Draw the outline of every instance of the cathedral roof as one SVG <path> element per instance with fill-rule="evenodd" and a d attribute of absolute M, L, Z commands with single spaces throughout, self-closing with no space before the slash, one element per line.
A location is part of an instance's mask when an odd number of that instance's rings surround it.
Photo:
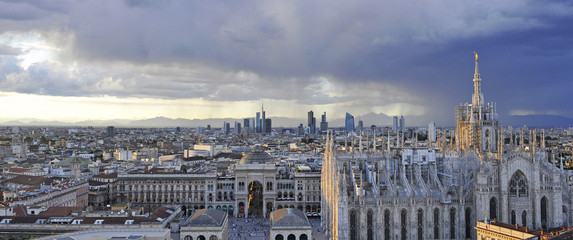
<path fill-rule="evenodd" d="M 273 162 L 273 158 L 267 153 L 260 149 L 255 149 L 240 159 L 239 164 L 264 164 Z"/>
<path fill-rule="evenodd" d="M 284 209 L 279 209 L 272 212 L 270 218 L 272 226 L 310 226 L 307 218 L 305 214 L 300 210 L 292 208 L 282 208 Z"/>

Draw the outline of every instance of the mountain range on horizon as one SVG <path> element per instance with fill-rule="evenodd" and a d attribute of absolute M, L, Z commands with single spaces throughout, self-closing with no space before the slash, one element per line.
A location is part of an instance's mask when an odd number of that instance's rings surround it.
<path fill-rule="evenodd" d="M 235 120 L 243 124 L 243 119 L 227 118 L 191 119 L 187 119 L 179 118 L 175 119 L 163 117 L 156 117 L 147 119 L 137 120 L 116 119 L 110 120 L 89 120 L 74 122 L 38 120 L 37 119 L 15 120 L 0 122 L 0 126 L 41 126 L 64 127 L 87 127 L 85 126 L 100 127 L 112 126 L 119 127 L 153 128 L 174 127 L 184 127 L 191 128 L 210 125 L 214 128 L 221 128 L 224 122 L 230 122 L 233 128 Z M 523 126 L 548 128 L 557 127 L 573 127 L 573 119 L 561 116 L 553 115 L 511 115 L 502 118 L 503 126 L 523 127 Z M 372 125 L 381 126 L 392 126 L 392 117 L 384 114 L 369 113 L 355 118 L 355 126 L 361 119 L 364 123 L 364 127 L 368 127 Z M 280 127 L 291 128 L 295 128 L 302 124 L 306 126 L 307 120 L 302 118 L 276 117 L 270 117 L 274 128 Z M 330 128 L 344 127 L 345 118 L 336 118 L 328 120 Z M 415 124 L 421 120 L 412 117 L 406 117 L 406 126 L 424 126 L 427 124 Z M 317 127 L 320 126 L 319 118 L 317 118 Z M 407 124 L 410 122 L 414 122 L 414 124 Z M 437 126 L 442 126 L 438 122 Z"/>

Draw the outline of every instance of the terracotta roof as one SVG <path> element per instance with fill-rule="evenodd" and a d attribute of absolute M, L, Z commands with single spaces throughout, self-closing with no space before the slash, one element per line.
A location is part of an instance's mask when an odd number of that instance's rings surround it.
<path fill-rule="evenodd" d="M 112 173 L 110 174 L 101 174 L 95 175 L 91 178 L 117 178 L 118 174 L 116 173 Z"/>
<path fill-rule="evenodd" d="M 20 175 L 22 176 L 17 176 L 13 178 L 6 180 L 6 182 L 11 183 L 26 185 L 31 186 L 35 185 L 39 185 L 47 181 L 47 178 L 39 176 L 30 176 Z"/>
<path fill-rule="evenodd" d="M 205 160 L 206 158 L 207 157 L 199 156 L 195 156 L 193 157 L 184 158 L 181 160 L 186 161 L 190 161 Z"/>
<path fill-rule="evenodd" d="M 237 159 L 241 159 L 243 157 L 242 154 L 236 153 L 226 153 L 220 152 L 213 157 L 216 158 L 226 158 Z"/>
<path fill-rule="evenodd" d="M 13 208 L 13 213 L 14 211 L 15 216 L 27 216 L 27 210 L 25 206 L 18 206 Z"/>
<path fill-rule="evenodd" d="M 17 173 L 22 173 L 27 171 L 29 169 L 25 168 L 15 167 L 11 167 L 10 170 L 10 172 Z"/>
<path fill-rule="evenodd" d="M 82 224 L 94 224 L 96 220 L 104 220 L 103 222 L 104 226 L 106 224 L 125 224 L 126 219 L 127 220 L 133 220 L 133 224 L 139 224 L 145 222 L 150 222 L 155 221 L 145 217 L 75 217 L 75 219 L 83 219 Z"/>
<path fill-rule="evenodd" d="M 80 209 L 84 209 L 81 207 L 50 207 L 45 211 L 41 212 L 38 216 L 45 217 L 56 217 L 67 216 L 71 214 L 74 211 Z"/>
<path fill-rule="evenodd" d="M 21 216 L 19 217 L 14 217 L 10 224 L 17 224 L 19 223 L 32 224 L 36 222 L 38 218 L 37 216 Z"/>
<path fill-rule="evenodd" d="M 90 186 L 98 186 L 105 185 L 108 183 L 98 181 L 90 180 L 88 182 L 89 187 Z"/>
<path fill-rule="evenodd" d="M 168 210 L 172 210 L 165 207 L 160 207 L 153 211 L 153 212 L 150 217 L 150 218 L 154 220 L 159 217 L 164 219 L 170 216 L 171 214 L 166 211 Z"/>

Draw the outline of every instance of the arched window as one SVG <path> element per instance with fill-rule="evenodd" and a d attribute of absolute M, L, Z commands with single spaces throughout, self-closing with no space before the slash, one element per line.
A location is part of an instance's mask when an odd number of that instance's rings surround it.
<path fill-rule="evenodd" d="M 569 219 L 568 215 L 569 215 L 567 207 L 563 205 L 562 208 L 562 223 L 568 226 L 569 226 Z"/>
<path fill-rule="evenodd" d="M 417 230 L 417 236 L 418 240 L 423 240 L 423 225 L 424 227 L 423 218 L 423 211 L 422 209 L 418 209 L 417 214 L 417 219 L 418 223 Z"/>
<path fill-rule="evenodd" d="M 527 212 L 524 210 L 522 213 L 522 224 L 523 226 L 527 226 Z"/>
<path fill-rule="evenodd" d="M 213 235 L 211 235 L 209 239 L 210 240 L 218 240 L 217 236 Z"/>
<path fill-rule="evenodd" d="M 201 235 L 197 237 L 197 240 L 206 240 L 206 238 L 202 235 Z"/>
<path fill-rule="evenodd" d="M 404 240 L 408 239 L 407 234 L 407 211 L 404 209 L 402 209 L 401 212 L 401 222 L 400 220 L 401 226 L 401 239 Z"/>
<path fill-rule="evenodd" d="M 387 208 L 384 212 L 384 240 L 390 240 L 390 212 Z"/>
<path fill-rule="evenodd" d="M 465 238 L 471 238 L 471 231 L 472 227 L 471 216 L 471 210 L 468 206 L 465 210 Z"/>
<path fill-rule="evenodd" d="M 456 222 L 456 210 L 455 208 L 451 208 L 450 211 L 450 239 L 455 239 L 456 237 L 456 230 L 455 226 Z"/>
<path fill-rule="evenodd" d="M 373 240 L 373 212 L 370 208 L 367 213 L 367 239 L 369 240 Z"/>
<path fill-rule="evenodd" d="M 515 210 L 512 210 L 511 213 L 511 224 L 514 225 L 516 224 L 516 214 Z"/>
<path fill-rule="evenodd" d="M 355 240 L 358 239 L 357 232 L 357 219 L 355 210 L 351 210 L 349 215 L 350 231 L 350 238 L 351 240 Z"/>
<path fill-rule="evenodd" d="M 497 201 L 495 197 L 492 197 L 490 200 L 490 214 L 489 219 L 497 219 Z"/>
<path fill-rule="evenodd" d="M 308 240 L 308 236 L 306 234 L 302 234 L 301 236 L 300 234 L 299 240 Z"/>
<path fill-rule="evenodd" d="M 547 224 L 547 217 L 548 219 L 547 212 L 547 204 L 548 204 L 546 196 L 541 199 L 541 221 L 542 227 L 543 229 L 547 229 L 548 225 Z"/>
<path fill-rule="evenodd" d="M 296 236 L 293 234 L 289 234 L 287 238 L 287 240 L 296 240 Z"/>
<path fill-rule="evenodd" d="M 527 179 L 525 175 L 520 171 L 518 169 L 513 175 L 510 181 L 509 191 L 509 195 L 515 197 L 528 197 L 528 188 Z"/>
<path fill-rule="evenodd" d="M 184 240 L 193 240 L 192 236 L 188 235 L 187 234 L 184 238 Z"/>
<path fill-rule="evenodd" d="M 439 209 L 437 208 L 434 209 L 433 217 L 434 229 L 433 228 L 434 235 L 434 239 L 440 239 L 439 232 L 439 226 L 440 228 L 439 219 Z"/>
<path fill-rule="evenodd" d="M 276 234 L 275 240 L 284 240 L 284 238 L 282 234 L 278 234 L 277 236 Z"/>

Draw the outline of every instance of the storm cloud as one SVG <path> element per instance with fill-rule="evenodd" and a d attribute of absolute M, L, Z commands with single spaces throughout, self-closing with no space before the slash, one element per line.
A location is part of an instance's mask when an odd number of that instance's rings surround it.
<path fill-rule="evenodd" d="M 384 109 L 386 114 L 404 114 L 420 117 L 420 122 L 434 120 L 449 124 L 453 119 L 453 106 L 471 100 L 473 71 L 473 51 L 478 51 L 486 101 L 495 101 L 502 115 L 518 112 L 551 113 L 573 118 L 568 89 L 573 89 L 572 49 L 573 33 L 569 28 L 573 20 L 573 4 L 567 1 L 373 1 L 193 1 L 0 1 L 0 88 L 4 91 L 53 96 L 103 96 L 169 99 L 203 99 L 211 101 L 249 101 L 267 99 L 290 100 L 302 106 L 335 105 L 339 113 L 359 109 L 366 112 Z M 41 40 L 41 44 L 26 44 L 27 40 Z"/>

